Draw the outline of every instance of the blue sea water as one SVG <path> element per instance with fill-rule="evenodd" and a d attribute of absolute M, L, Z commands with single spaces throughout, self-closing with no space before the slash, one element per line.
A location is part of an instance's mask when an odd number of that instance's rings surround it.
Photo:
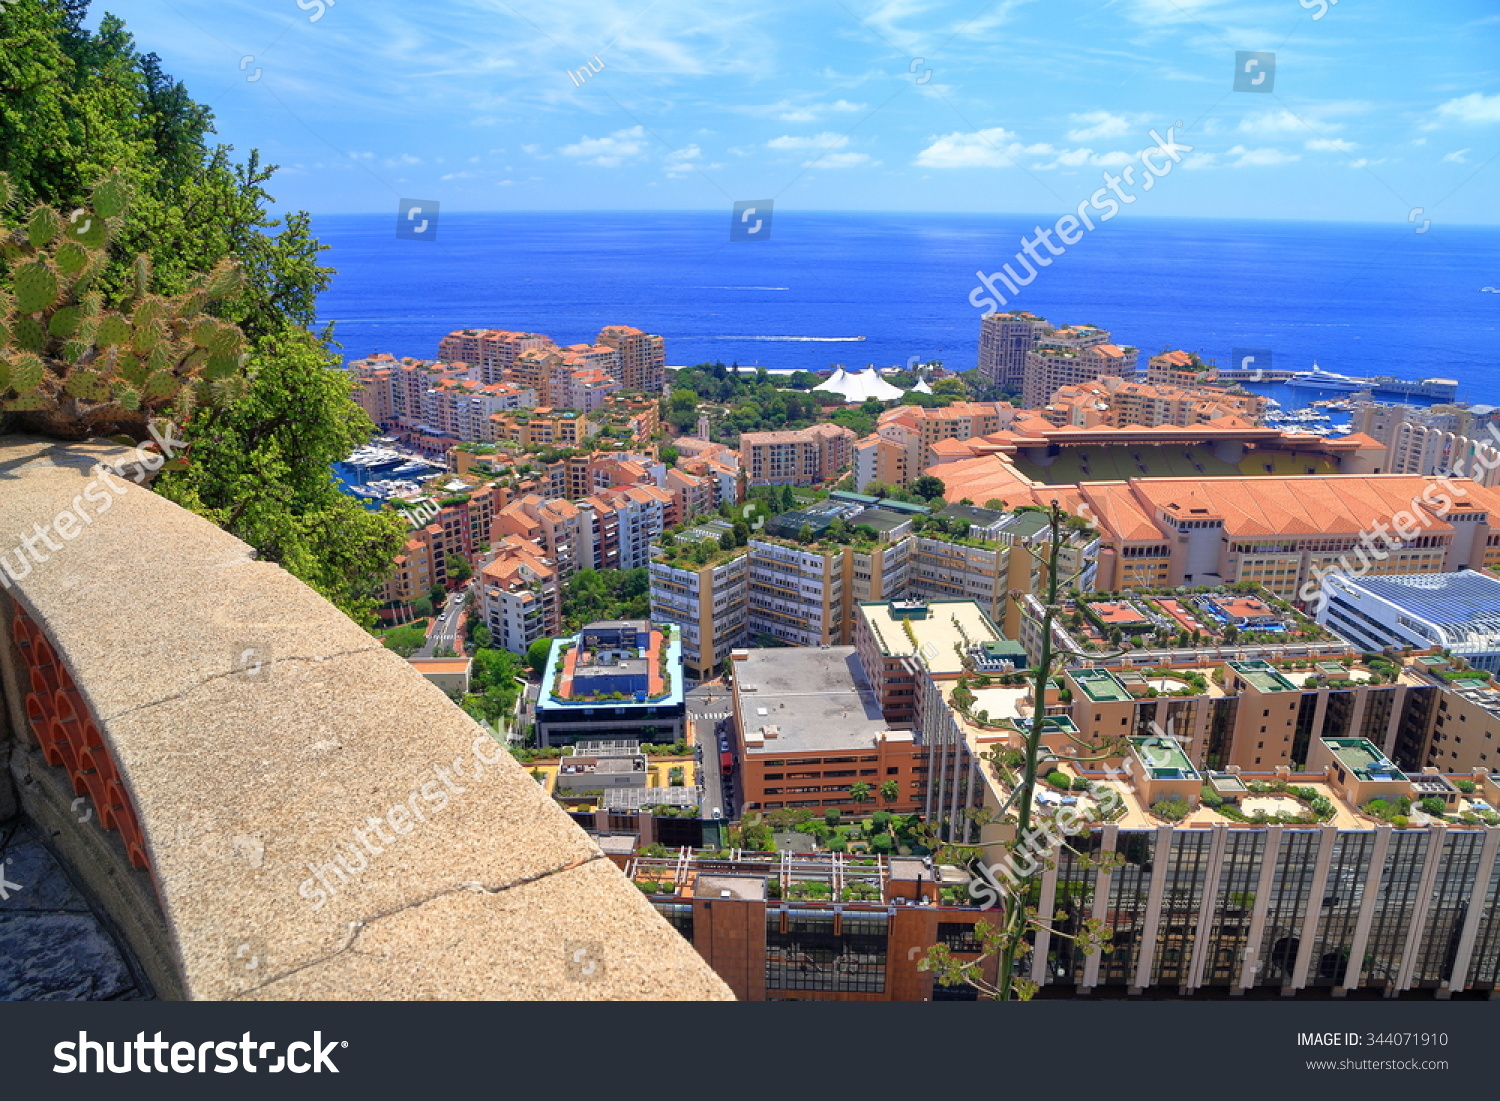
<path fill-rule="evenodd" d="M 904 364 L 912 355 L 966 370 L 976 361 L 980 311 L 968 301 L 979 271 L 996 272 L 1038 223 L 1051 226 L 1054 216 L 776 211 L 769 241 L 730 242 L 728 212 L 444 213 L 434 241 L 397 239 L 395 215 L 325 215 L 314 218 L 314 231 L 330 248 L 322 258 L 339 272 L 319 304 L 349 359 L 379 352 L 432 358 L 441 337 L 456 328 L 483 327 L 544 332 L 562 344 L 591 341 L 604 324 L 630 324 L 665 336 L 669 365 L 715 361 L 781 368 Z M 1277 367 L 1320 367 L 1345 374 L 1456 378 L 1461 401 L 1500 402 L 1500 228 L 1434 225 L 1424 234 L 1407 225 L 1132 218 L 1123 216 L 1100 226 L 1059 256 L 1007 304 L 1059 323 L 1097 324 L 1147 354 L 1180 347 L 1227 365 L 1232 348 L 1271 349 Z M 1327 394 L 1276 387 L 1266 391 L 1290 407 Z"/>

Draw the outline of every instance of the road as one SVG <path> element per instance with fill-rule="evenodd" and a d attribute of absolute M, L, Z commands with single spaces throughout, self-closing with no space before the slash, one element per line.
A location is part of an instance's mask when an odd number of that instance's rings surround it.
<path fill-rule="evenodd" d="M 468 589 L 467 587 L 449 595 L 444 608 L 429 629 L 426 642 L 413 656 L 421 658 L 431 658 L 440 650 L 458 651 L 458 636 L 460 619 Z"/>
<path fill-rule="evenodd" d="M 721 809 L 726 820 L 736 818 L 737 795 L 733 773 L 728 779 L 727 786 L 720 767 L 721 739 L 726 739 L 731 753 L 736 749 L 730 734 L 732 724 L 730 720 L 731 701 L 728 690 L 721 685 L 711 683 L 688 691 L 686 698 L 688 720 L 692 725 L 695 743 L 700 749 L 699 761 L 703 771 L 705 812 L 710 815 L 715 808 Z"/>

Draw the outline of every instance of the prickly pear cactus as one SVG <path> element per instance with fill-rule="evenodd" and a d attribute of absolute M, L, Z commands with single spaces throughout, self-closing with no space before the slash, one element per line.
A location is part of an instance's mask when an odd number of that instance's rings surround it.
<path fill-rule="evenodd" d="M 151 265 L 145 254 L 136 258 L 131 292 L 122 300 L 108 304 L 93 286 L 107 262 L 110 243 L 122 225 L 129 203 L 128 186 L 115 174 L 96 185 L 89 206 L 64 215 L 48 206 L 38 205 L 15 224 L 5 214 L 13 198 L 8 178 L 0 172 L 0 337 L 0 419 L 11 430 L 30 431 L 69 440 L 121 434 L 146 439 L 149 421 L 168 416 L 183 422 L 198 408 L 232 400 L 244 393 L 244 338 L 239 328 L 208 313 L 214 303 L 232 295 L 241 287 L 240 269 L 228 260 L 197 279 L 187 292 L 171 297 L 151 293 Z"/>

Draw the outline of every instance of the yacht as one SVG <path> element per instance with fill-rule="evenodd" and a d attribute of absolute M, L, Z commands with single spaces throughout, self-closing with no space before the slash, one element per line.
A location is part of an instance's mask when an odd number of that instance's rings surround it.
<path fill-rule="evenodd" d="M 1289 387 L 1351 392 L 1367 388 L 1367 381 L 1342 374 L 1322 370 L 1315 362 L 1311 370 L 1293 375 L 1286 383 Z"/>

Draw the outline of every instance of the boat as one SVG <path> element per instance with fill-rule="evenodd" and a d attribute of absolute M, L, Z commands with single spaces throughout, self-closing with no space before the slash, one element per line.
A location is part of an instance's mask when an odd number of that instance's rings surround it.
<path fill-rule="evenodd" d="M 1351 392 L 1367 388 L 1366 380 L 1333 372 L 1324 371 L 1315 362 L 1311 371 L 1295 373 L 1286 383 L 1289 387 Z"/>

